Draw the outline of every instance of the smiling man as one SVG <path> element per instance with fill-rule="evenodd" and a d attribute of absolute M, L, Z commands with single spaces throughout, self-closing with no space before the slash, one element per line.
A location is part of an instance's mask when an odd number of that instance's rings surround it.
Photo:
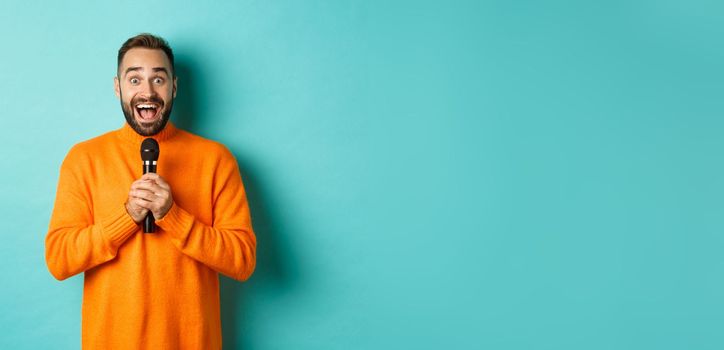
<path fill-rule="evenodd" d="M 61 166 L 55 203 L 46 238 L 46 261 L 51 274 L 60 281 L 84 272 L 84 287 L 82 311 L 82 345 L 84 349 L 221 349 L 221 325 L 218 272 L 242 282 L 249 278 L 255 268 L 256 245 L 246 196 L 236 161 L 225 146 L 177 128 L 169 121 L 177 88 L 177 80 L 172 50 L 162 38 L 146 33 L 127 39 L 118 52 L 118 66 L 114 84 L 126 121 L 122 128 L 77 144 L 71 148 Z M 142 175 L 140 143 L 149 136 L 157 140 L 160 150 L 157 173 Z M 144 233 L 140 225 L 150 212 L 158 228 L 155 233 Z"/>

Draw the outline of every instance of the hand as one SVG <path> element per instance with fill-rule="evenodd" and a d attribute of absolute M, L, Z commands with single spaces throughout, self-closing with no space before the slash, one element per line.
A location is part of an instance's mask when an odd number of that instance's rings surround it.
<path fill-rule="evenodd" d="M 156 220 L 162 219 L 173 205 L 173 200 L 169 184 L 161 177 L 157 174 L 153 173 L 148 173 L 143 175 L 140 179 L 132 183 L 130 190 L 126 208 L 129 214 L 137 224 L 142 222 L 150 210 Z"/>

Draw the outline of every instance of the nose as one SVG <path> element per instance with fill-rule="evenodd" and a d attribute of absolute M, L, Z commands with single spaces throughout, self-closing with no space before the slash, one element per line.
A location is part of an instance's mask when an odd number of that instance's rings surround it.
<path fill-rule="evenodd" d="M 147 80 L 142 84 L 141 89 L 141 95 L 147 97 L 155 97 L 156 95 L 156 91 L 151 81 Z"/>

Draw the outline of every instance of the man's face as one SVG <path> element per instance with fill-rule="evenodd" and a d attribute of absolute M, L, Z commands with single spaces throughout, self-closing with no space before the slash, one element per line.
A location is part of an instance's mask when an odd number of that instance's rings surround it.
<path fill-rule="evenodd" d="M 114 79 L 115 92 L 120 101 L 127 122 L 137 133 L 143 136 L 152 136 L 163 130 L 170 117 L 174 99 L 176 95 L 176 78 L 171 70 L 170 60 L 161 49 L 134 48 L 127 51 L 118 70 L 118 75 Z"/>

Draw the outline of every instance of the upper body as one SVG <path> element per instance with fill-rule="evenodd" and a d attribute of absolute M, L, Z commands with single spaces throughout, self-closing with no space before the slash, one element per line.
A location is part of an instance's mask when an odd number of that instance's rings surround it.
<path fill-rule="evenodd" d="M 158 49 L 132 48 L 119 57 L 119 75 L 116 79 L 116 92 L 121 101 L 127 123 L 121 128 L 76 145 L 70 150 L 61 167 L 56 199 L 46 239 L 46 259 L 50 272 L 59 280 L 85 272 L 82 314 L 82 348 L 95 349 L 221 349 L 221 333 L 218 272 L 241 281 L 246 280 L 254 271 L 256 246 L 247 200 L 236 161 L 231 153 L 222 145 L 179 129 L 168 121 L 176 87 L 176 80 L 167 54 Z M 147 137 L 153 137 L 160 145 L 157 174 L 141 175 L 140 144 Z M 157 233 L 143 233 L 140 223 L 150 212 L 156 219 Z M 151 111 L 141 111 L 139 105 Z"/>

